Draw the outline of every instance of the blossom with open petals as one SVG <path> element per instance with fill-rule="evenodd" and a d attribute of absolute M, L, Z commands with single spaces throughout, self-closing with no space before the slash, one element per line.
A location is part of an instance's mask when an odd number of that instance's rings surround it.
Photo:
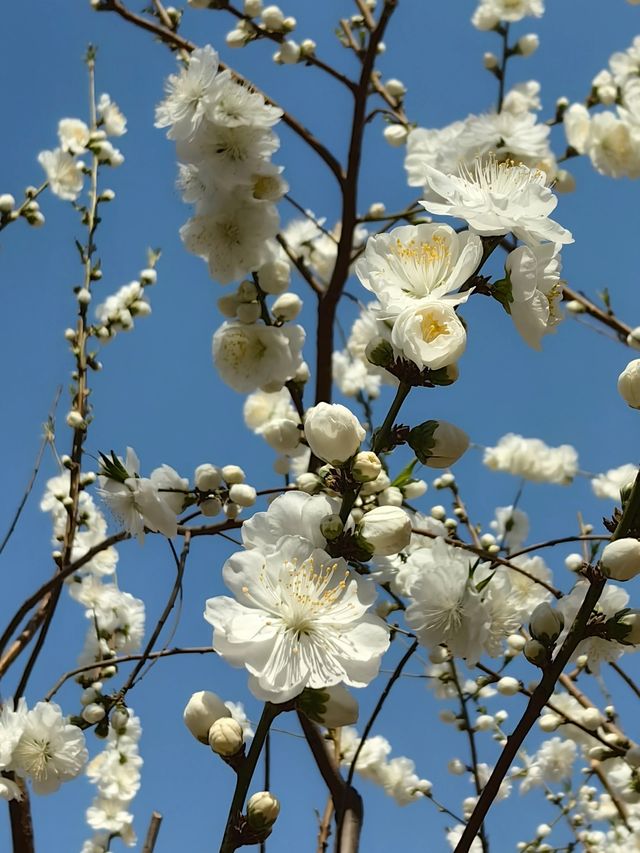
<path fill-rule="evenodd" d="M 221 596 L 206 601 L 205 619 L 214 627 L 213 645 L 216 651 L 232 665 L 245 667 L 250 673 L 249 687 L 262 700 L 282 703 L 300 694 L 305 687 L 320 688 L 342 683 L 357 687 L 366 686 L 377 674 L 381 657 L 389 643 L 388 628 L 381 619 L 367 612 L 376 595 L 373 583 L 350 571 L 342 558 L 335 559 L 302 538 L 284 537 L 271 554 L 264 554 L 255 549 L 234 554 L 223 567 L 224 581 L 237 598 Z"/>

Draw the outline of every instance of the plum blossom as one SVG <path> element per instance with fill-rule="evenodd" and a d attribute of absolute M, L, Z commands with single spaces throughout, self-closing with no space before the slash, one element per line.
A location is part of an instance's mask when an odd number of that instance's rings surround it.
<path fill-rule="evenodd" d="M 560 279 L 561 264 L 559 256 L 560 245 L 547 243 L 536 246 L 519 246 L 508 255 L 505 264 L 507 279 L 511 286 L 509 302 L 507 308 L 519 333 L 528 344 L 535 349 L 540 350 L 542 336 L 554 331 L 561 318 L 558 305 L 562 298 L 562 287 Z"/>
<path fill-rule="evenodd" d="M 412 303 L 420 303 L 425 300 L 435 301 L 443 299 L 452 307 L 467 300 L 469 293 L 453 294 L 475 271 L 482 257 L 482 244 L 478 236 L 468 231 L 457 234 L 450 226 L 438 224 L 418 224 L 398 227 L 386 234 L 369 237 L 364 254 L 356 264 L 356 273 L 364 287 L 374 292 L 381 305 L 380 316 L 395 317 Z"/>
<path fill-rule="evenodd" d="M 223 324 L 214 334 L 212 344 L 214 363 L 223 381 L 232 388 L 241 393 L 252 391 L 264 385 L 277 383 L 282 386 L 293 377 L 301 362 L 301 351 L 305 336 L 302 327 L 289 325 L 281 328 L 259 324 L 248 324 L 232 321 Z"/>
<path fill-rule="evenodd" d="M 63 200 L 74 201 L 82 190 L 84 180 L 81 163 L 75 160 L 68 151 L 58 148 L 52 151 L 46 150 L 41 152 L 38 156 L 38 161 L 44 170 L 51 190 L 54 194 Z"/>
<path fill-rule="evenodd" d="M 84 767 L 88 755 L 82 730 L 66 721 L 59 706 L 54 703 L 38 702 L 24 717 L 22 732 L 19 740 L 13 750 L 10 768 L 20 776 L 31 780 L 35 792 L 41 794 L 51 793 L 57 790 L 62 783 L 76 777 Z"/>
<path fill-rule="evenodd" d="M 165 84 L 166 98 L 156 109 L 156 127 L 169 127 L 168 136 L 172 139 L 188 139 L 194 136 L 205 116 L 207 99 L 211 93 L 219 65 L 217 52 L 207 44 L 205 47 L 194 50 L 190 57 L 188 66 L 176 74 L 170 75 Z"/>
<path fill-rule="evenodd" d="M 342 558 L 334 559 L 302 538 L 294 536 L 281 539 L 271 554 L 263 554 L 256 549 L 236 553 L 225 564 L 222 577 L 237 599 L 222 596 L 206 601 L 205 619 L 214 627 L 213 645 L 217 652 L 234 666 L 243 666 L 250 672 L 249 687 L 258 698 L 275 702 L 284 702 L 298 695 L 306 687 L 319 688 L 342 683 L 358 687 L 367 685 L 377 674 L 381 657 L 389 643 L 388 629 L 383 621 L 367 612 L 375 599 L 375 587 L 371 582 L 350 571 Z"/>
<path fill-rule="evenodd" d="M 500 162 L 491 157 L 486 163 L 476 160 L 473 168 L 461 166 L 458 173 L 446 175 L 429 166 L 424 168 L 426 189 L 422 206 L 431 213 L 458 217 L 466 220 L 478 234 L 489 236 L 503 235 L 511 232 L 530 246 L 546 241 L 562 244 L 574 242 L 570 232 L 548 217 L 557 205 L 557 199 L 547 185 L 547 177 L 542 171 L 508 161 Z"/>

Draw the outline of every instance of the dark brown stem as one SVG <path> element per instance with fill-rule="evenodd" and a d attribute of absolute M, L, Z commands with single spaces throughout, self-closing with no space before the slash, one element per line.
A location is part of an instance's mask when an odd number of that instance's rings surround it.
<path fill-rule="evenodd" d="M 22 800 L 12 800 L 8 802 L 11 828 L 13 853 L 35 853 L 35 847 L 33 825 L 31 814 L 29 793 L 23 781 L 12 773 L 5 774 L 20 787 L 22 794 Z"/>
<path fill-rule="evenodd" d="M 397 0 L 385 0 L 377 25 L 371 33 L 365 54 L 362 59 L 361 73 L 355 93 L 346 175 L 342 185 L 341 233 L 334 267 L 330 282 L 320 303 L 318 313 L 316 364 L 316 403 L 331 400 L 332 382 L 332 361 L 335 315 L 342 292 L 348 276 L 352 253 L 353 233 L 357 220 L 357 192 L 369 87 L 379 44 L 382 39 L 388 23 L 397 5 Z"/>
<path fill-rule="evenodd" d="M 159 832 L 162 820 L 162 815 L 154 810 L 151 817 L 150 822 L 144 844 L 142 849 L 142 853 L 153 853 Z"/>

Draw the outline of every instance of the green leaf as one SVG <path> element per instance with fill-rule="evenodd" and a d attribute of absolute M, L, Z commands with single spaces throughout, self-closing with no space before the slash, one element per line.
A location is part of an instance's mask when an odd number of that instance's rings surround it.
<path fill-rule="evenodd" d="M 415 457 L 396 477 L 392 482 L 391 486 L 401 488 L 413 480 L 412 475 L 415 467 L 419 460 Z"/>

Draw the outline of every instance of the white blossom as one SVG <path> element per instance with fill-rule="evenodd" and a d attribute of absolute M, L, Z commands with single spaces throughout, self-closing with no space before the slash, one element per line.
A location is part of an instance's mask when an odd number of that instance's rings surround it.
<path fill-rule="evenodd" d="M 534 246 L 521 246 L 509 253 L 505 263 L 505 267 L 511 287 L 508 309 L 518 331 L 527 343 L 535 349 L 541 349 L 541 340 L 544 335 L 554 331 L 561 318 L 558 306 L 562 298 L 562 286 L 560 280 L 561 263 L 559 256 L 560 245 L 551 243 Z"/>
<path fill-rule="evenodd" d="M 421 203 L 429 212 L 444 215 L 455 216 L 466 220 L 478 234 L 489 236 L 511 233 L 531 246 L 546 240 L 561 244 L 574 242 L 570 232 L 548 217 L 557 205 L 557 199 L 547 185 L 545 172 L 522 165 L 490 159 L 485 165 L 478 159 L 472 169 L 461 167 L 457 175 L 446 175 L 429 166 L 425 166 L 426 197 Z"/>
<path fill-rule="evenodd" d="M 250 672 L 249 687 L 258 698 L 282 703 L 296 696 L 306 687 L 319 688 L 343 682 L 352 686 L 365 686 L 374 678 L 389 642 L 388 629 L 381 619 L 366 612 L 375 599 L 375 588 L 372 583 L 351 572 L 342 558 L 335 560 L 300 537 L 284 537 L 271 554 L 263 555 L 256 549 L 235 554 L 225 564 L 222 576 L 238 600 L 223 596 L 207 600 L 205 617 L 214 627 L 214 649 L 233 666 L 243 666 Z"/>
<path fill-rule="evenodd" d="M 38 702 L 25 716 L 21 737 L 14 748 L 10 766 L 18 775 L 31 780 L 35 792 L 41 794 L 51 793 L 57 790 L 62 783 L 76 777 L 83 768 L 88 756 L 84 736 L 81 729 L 66 722 L 60 707 L 54 703 Z"/>
<path fill-rule="evenodd" d="M 74 201 L 82 190 L 83 184 L 83 175 L 80 163 L 68 152 L 59 148 L 52 151 L 44 150 L 38 156 L 38 161 L 44 170 L 52 192 L 60 198 L 64 200 Z"/>
<path fill-rule="evenodd" d="M 166 99 L 156 108 L 156 127 L 169 127 L 168 136 L 172 139 L 191 139 L 202 122 L 205 115 L 207 98 L 211 95 L 219 65 L 217 52 L 209 45 L 192 51 L 189 60 L 189 65 L 178 73 L 170 75 L 166 82 Z"/>
<path fill-rule="evenodd" d="M 632 463 L 628 463 L 600 474 L 593 477 L 591 482 L 593 492 L 596 497 L 608 499 L 618 502 L 620 499 L 620 490 L 624 487 L 632 484 L 638 473 L 638 466 Z"/>
<path fill-rule="evenodd" d="M 485 465 L 494 471 L 504 471 L 531 481 L 564 484 L 570 483 L 578 472 L 578 454 L 572 446 L 564 445 L 554 448 L 548 446 L 539 439 L 533 438 L 529 439 L 509 432 L 501 438 L 496 446 L 486 448 L 483 459 Z"/>
<path fill-rule="evenodd" d="M 233 389 L 241 393 L 246 393 L 268 383 L 277 383 L 282 386 L 293 377 L 301 361 L 301 349 L 304 342 L 304 330 L 299 326 L 286 326 L 281 328 L 260 324 L 248 325 L 237 322 L 226 322 L 214 333 L 212 345 L 214 362 L 222 380 Z"/>

